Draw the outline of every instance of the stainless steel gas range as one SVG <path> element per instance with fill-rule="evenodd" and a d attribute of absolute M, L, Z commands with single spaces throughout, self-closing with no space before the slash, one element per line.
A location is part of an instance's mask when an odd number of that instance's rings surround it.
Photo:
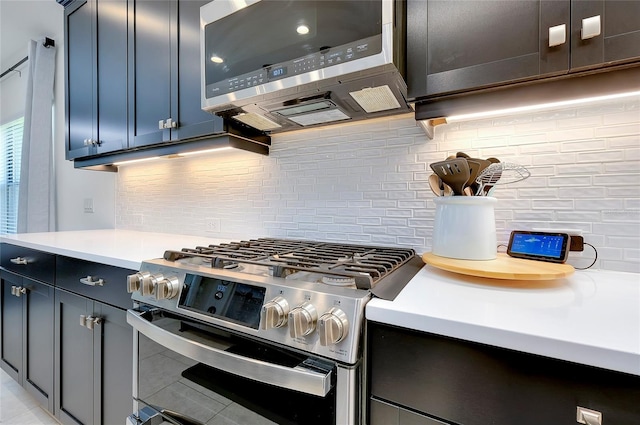
<path fill-rule="evenodd" d="M 144 261 L 139 272 L 128 277 L 128 288 L 137 307 L 128 311 L 127 319 L 134 329 L 134 413 L 128 423 L 154 425 L 162 423 L 183 424 L 319 424 L 346 425 L 363 423 L 364 383 L 364 307 L 372 295 L 393 298 L 424 264 L 412 249 L 293 240 L 263 238 L 252 240 L 164 252 L 164 258 Z"/>

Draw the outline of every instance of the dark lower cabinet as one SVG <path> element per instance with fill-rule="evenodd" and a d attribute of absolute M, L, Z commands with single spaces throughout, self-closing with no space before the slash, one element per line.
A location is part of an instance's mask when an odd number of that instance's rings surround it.
<path fill-rule="evenodd" d="M 123 423 L 132 410 L 132 329 L 126 322 L 126 311 L 61 289 L 56 289 L 55 298 L 55 340 L 57 349 L 55 354 L 56 372 L 56 406 L 59 420 L 64 424 L 102 424 L 106 425 Z"/>
<path fill-rule="evenodd" d="M 49 285 L 0 269 L 0 284 L 1 288 L 0 303 L 0 365 L 5 372 L 24 387 L 31 396 L 44 408 L 51 412 L 54 412 L 53 381 L 53 287 Z"/>
<path fill-rule="evenodd" d="M 126 276 L 135 271 L 58 255 L 56 265 L 55 315 L 55 383 L 56 416 L 64 424 L 103 425 L 122 424 L 133 411 L 132 393 L 133 345 L 133 330 L 126 320 L 126 309 L 132 305 L 130 296 L 126 291 Z"/>
<path fill-rule="evenodd" d="M 640 376 L 631 375 L 500 348 L 368 322 L 369 421 L 369 425 L 437 425 L 444 424 L 467 425 L 539 425 L 543 424 L 568 425 L 576 423 L 576 411 L 578 406 L 602 412 L 603 424 L 634 425 L 640 423 Z"/>

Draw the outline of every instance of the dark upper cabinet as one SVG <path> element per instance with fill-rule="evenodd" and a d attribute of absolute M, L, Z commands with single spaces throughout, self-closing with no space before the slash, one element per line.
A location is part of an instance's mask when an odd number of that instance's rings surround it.
<path fill-rule="evenodd" d="M 128 147 L 127 117 L 127 0 L 112 0 L 106 1 L 89 0 L 73 2 L 65 11 L 65 47 L 66 115 L 66 159 L 72 159 L 120 150 Z"/>
<path fill-rule="evenodd" d="M 200 105 L 199 8 L 208 1 L 165 1 L 137 0 L 131 4 L 131 24 L 129 28 L 130 39 L 130 74 L 134 77 L 129 81 L 130 127 L 130 143 L 133 148 L 153 144 L 199 137 L 222 132 L 223 128 L 222 118 L 201 111 Z"/>
<path fill-rule="evenodd" d="M 204 137 L 224 133 L 223 119 L 202 111 L 200 96 L 199 8 L 209 1 L 97 0 L 77 0 L 68 3 L 65 12 L 66 150 L 66 159 L 79 160 L 136 149 L 141 147 Z M 112 158 L 105 163 L 114 162 Z"/>
<path fill-rule="evenodd" d="M 613 64 L 640 58 L 640 3 L 636 0 L 607 0 L 603 1 L 573 0 L 571 8 L 571 26 L 572 30 L 571 39 L 571 69 L 578 71 L 596 66 Z M 590 20 L 592 24 L 600 27 L 600 34 L 583 40 L 583 20 Z"/>
<path fill-rule="evenodd" d="M 207 3 L 211 0 L 184 0 L 178 2 L 177 44 L 178 48 L 177 63 L 177 94 L 173 94 L 177 100 L 176 105 L 179 121 L 175 131 L 177 139 L 188 139 L 222 132 L 224 128 L 222 118 L 211 114 L 202 110 L 201 105 L 200 74 L 200 7 Z"/>
<path fill-rule="evenodd" d="M 408 94 L 410 99 L 424 99 L 564 74 L 640 58 L 640 4 L 635 1 L 568 1 L 533 0 L 511 1 L 463 1 L 407 0 L 407 72 Z M 585 40 L 581 39 L 583 19 L 601 17 L 601 34 Z M 550 36 L 550 31 L 560 37 Z"/>

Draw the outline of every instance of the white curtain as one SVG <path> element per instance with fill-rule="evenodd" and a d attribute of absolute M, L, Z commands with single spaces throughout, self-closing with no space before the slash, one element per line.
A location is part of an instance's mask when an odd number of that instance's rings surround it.
<path fill-rule="evenodd" d="M 45 47 L 42 41 L 38 42 L 31 40 L 29 44 L 29 61 L 24 123 L 21 169 L 18 204 L 18 233 L 43 232 L 54 231 L 56 222 L 55 211 L 55 190 L 53 155 L 52 122 L 53 89 L 55 69 L 55 46 Z"/>

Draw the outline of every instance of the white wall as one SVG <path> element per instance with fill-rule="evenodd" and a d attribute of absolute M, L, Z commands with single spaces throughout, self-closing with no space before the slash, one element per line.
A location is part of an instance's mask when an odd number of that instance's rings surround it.
<path fill-rule="evenodd" d="M 53 0 L 33 0 L 13 1 L 1 0 L 0 9 L 3 24 L 0 30 L 0 38 L 12 40 L 11 46 L 24 46 L 7 55 L 3 53 L 2 72 L 27 54 L 28 39 L 41 39 L 46 36 L 55 39 L 57 49 L 56 64 L 56 74 L 54 86 L 54 135 L 55 173 L 57 197 L 57 230 L 72 230 L 106 228 L 113 228 L 115 224 L 115 174 L 73 169 L 73 163 L 65 160 L 65 130 L 64 33 L 64 9 Z M 0 80 L 0 124 L 19 117 L 24 109 L 24 85 L 26 81 L 26 65 L 22 67 L 22 78 L 18 75 L 7 76 Z M 93 198 L 95 212 L 92 214 L 84 213 L 83 202 L 84 198 Z M 9 23 L 18 23 L 18 27 Z"/>
<path fill-rule="evenodd" d="M 502 161 L 522 164 L 531 171 L 531 177 L 521 182 L 496 188 L 495 195 L 499 200 L 496 215 L 499 242 L 507 242 L 510 230 L 537 227 L 575 228 L 584 231 L 585 241 L 597 247 L 599 259 L 596 268 L 640 272 L 640 112 L 640 98 L 631 100 L 532 114 L 437 126 L 435 140 L 428 140 L 411 115 L 275 135 L 270 157 L 237 151 L 197 158 L 170 159 L 121 167 L 117 180 L 116 228 L 233 238 L 268 236 L 408 246 L 420 253 L 430 250 L 435 208 L 427 180 L 431 172 L 429 164 L 462 150 L 474 157 L 499 157 Z M 589 265 L 593 256 L 588 247 L 582 254 L 572 254 L 572 261 L 578 268 Z M 207 232 L 207 220 L 220 219 L 221 233 Z"/>

